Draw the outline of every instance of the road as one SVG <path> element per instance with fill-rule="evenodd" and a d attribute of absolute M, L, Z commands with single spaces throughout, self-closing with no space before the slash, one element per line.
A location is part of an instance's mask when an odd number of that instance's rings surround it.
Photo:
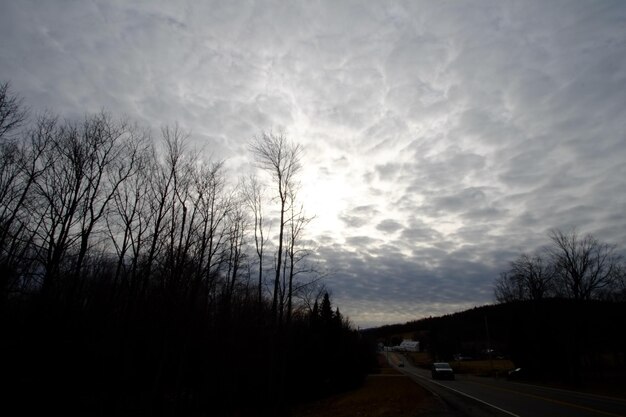
<path fill-rule="evenodd" d="M 597 417 L 601 416 L 626 417 L 626 400 L 521 383 L 498 379 L 477 377 L 468 375 L 457 375 L 455 381 L 432 381 L 429 371 L 412 366 L 398 354 L 390 354 L 390 363 L 398 370 L 408 375 L 418 383 L 433 392 L 444 400 L 453 411 L 461 415 L 477 416 L 550 417 Z M 399 361 L 404 363 L 403 367 L 398 366 Z"/>

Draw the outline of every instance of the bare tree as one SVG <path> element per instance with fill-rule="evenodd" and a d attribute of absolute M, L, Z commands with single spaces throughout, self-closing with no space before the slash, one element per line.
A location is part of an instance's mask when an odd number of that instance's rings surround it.
<path fill-rule="evenodd" d="M 25 207 L 37 169 L 31 169 L 30 161 L 32 156 L 37 153 L 37 149 L 29 147 L 24 137 L 19 138 L 13 137 L 27 120 L 28 112 L 20 98 L 11 92 L 8 83 L 0 83 L 0 303 L 2 303 L 18 282 L 19 276 L 24 274 L 17 271 L 26 267 L 25 254 L 31 247 L 32 232 L 27 231 L 30 217 L 29 211 Z"/>
<path fill-rule="evenodd" d="M 99 228 L 119 185 L 134 171 L 136 151 L 134 145 L 132 127 L 124 121 L 114 121 L 108 114 L 103 113 L 85 118 L 82 124 L 67 122 L 47 128 L 48 145 L 42 153 L 41 158 L 45 168 L 36 180 L 35 194 L 38 200 L 34 210 L 43 222 L 37 233 L 43 250 L 41 258 L 45 273 L 43 285 L 45 293 L 62 278 L 74 289 L 66 294 L 70 300 L 78 289 L 80 274 L 95 233 L 105 232 L 105 227 Z M 62 265 L 65 271 L 60 275 Z"/>
<path fill-rule="evenodd" d="M 145 132 L 135 138 L 135 145 L 129 144 L 134 147 L 133 154 L 135 154 L 135 170 L 116 189 L 113 198 L 111 211 L 105 218 L 111 241 L 117 256 L 117 261 L 113 285 L 116 289 L 121 278 L 125 287 L 135 296 L 140 290 L 138 276 L 139 261 L 147 234 L 150 216 L 148 209 L 150 185 L 150 168 L 154 161 L 150 159 L 154 156 L 148 133 Z"/>
<path fill-rule="evenodd" d="M 524 300 L 525 292 L 521 282 L 513 275 L 508 271 L 504 272 L 501 272 L 499 276 L 495 281 L 494 286 L 494 294 L 497 301 L 501 303 L 505 303 L 522 300 Z"/>
<path fill-rule="evenodd" d="M 539 300 L 550 294 L 553 288 L 553 282 L 555 275 L 554 265 L 547 261 L 540 255 L 534 255 L 522 254 L 518 259 L 512 262 L 511 267 L 511 272 L 516 279 L 520 280 L 525 292 L 525 298 L 533 300 Z"/>
<path fill-rule="evenodd" d="M 0 88 L 0 223 L 0 248 L 4 248 L 4 242 L 18 213 L 21 209 L 32 184 L 33 176 L 30 171 L 30 158 L 29 152 L 31 151 L 26 140 L 19 141 L 5 140 L 5 136 L 9 136 L 23 124 L 27 117 L 27 112 L 24 108 L 19 98 L 11 93 L 8 83 L 1 83 Z M 42 119 L 38 125 L 43 130 L 44 124 Z M 32 147 L 33 151 L 38 152 L 38 147 Z"/>
<path fill-rule="evenodd" d="M 305 227 L 312 219 L 304 215 L 304 210 L 301 205 L 297 211 L 295 207 L 296 191 L 292 188 L 290 195 L 290 201 L 289 236 L 287 251 L 287 257 L 289 261 L 289 270 L 287 300 L 287 323 L 290 324 L 292 319 L 294 292 L 300 288 L 295 286 L 295 279 L 297 275 L 306 271 L 304 268 L 298 268 L 298 265 L 308 256 L 309 251 L 303 248 L 299 248 L 299 244 Z"/>
<path fill-rule="evenodd" d="M 28 111 L 22 102 L 21 98 L 11 92 L 10 86 L 8 82 L 0 83 L 0 140 L 4 139 L 20 128 L 26 122 L 28 115 Z"/>
<path fill-rule="evenodd" d="M 40 259 L 44 269 L 43 288 L 44 295 L 50 295 L 52 290 L 58 285 L 61 278 L 60 268 L 69 250 L 81 236 L 75 232 L 80 226 L 80 207 L 87 190 L 87 182 L 86 175 L 89 156 L 86 152 L 86 148 L 82 142 L 78 126 L 68 123 L 61 125 L 56 125 L 50 136 L 51 144 L 46 150 L 43 156 L 46 169 L 36 182 L 36 191 L 38 203 L 35 208 L 37 216 L 43 219 L 38 235 L 42 250 Z"/>
<path fill-rule="evenodd" d="M 608 298 L 614 299 L 620 301 L 626 301 L 626 264 L 622 263 L 616 268 L 615 277 L 615 281 L 611 293 Z"/>
<path fill-rule="evenodd" d="M 200 218 L 199 223 L 197 241 L 194 252 L 194 257 L 196 264 L 195 280 L 192 291 L 196 292 L 202 290 L 207 295 L 203 298 L 205 302 L 205 308 L 208 309 L 215 296 L 216 279 L 223 260 L 222 249 L 223 244 L 227 237 L 227 229 L 226 219 L 233 203 L 226 193 L 226 182 L 223 162 L 216 162 L 206 165 L 200 165 L 195 172 L 195 188 L 197 197 L 194 204 L 198 209 Z"/>
<path fill-rule="evenodd" d="M 258 276 L 257 299 L 260 306 L 263 300 L 263 261 L 265 244 L 267 239 L 264 234 L 264 218 L 263 195 L 263 187 L 256 177 L 252 176 L 243 182 L 242 188 L 243 198 L 248 207 L 252 212 L 254 223 L 254 237 L 255 249 L 258 260 Z"/>
<path fill-rule="evenodd" d="M 33 263 L 37 249 L 34 243 L 34 239 L 38 232 L 41 225 L 41 218 L 37 218 L 34 214 L 39 206 L 33 192 L 33 186 L 47 168 L 46 164 L 42 162 L 44 152 L 51 146 L 53 133 L 57 124 L 56 119 L 44 115 L 39 117 L 34 127 L 25 133 L 25 139 L 20 141 L 9 141 L 0 143 L 0 261 L 3 279 L 2 288 L 8 290 L 8 286 L 15 285 L 17 281 L 10 283 L 4 280 L 27 276 L 26 272 Z"/>
<path fill-rule="evenodd" d="M 227 269 L 225 287 L 226 302 L 230 305 L 245 254 L 243 248 L 244 248 L 247 225 L 246 217 L 243 212 L 240 205 L 236 204 L 234 208 L 228 212 L 228 252 Z"/>
<path fill-rule="evenodd" d="M 593 298 L 598 291 L 610 286 L 616 278 L 620 258 L 615 252 L 614 246 L 599 241 L 590 234 L 580 237 L 575 229 L 568 233 L 555 229 L 550 232 L 550 238 L 553 244 L 550 250 L 557 269 L 559 285 L 566 295 L 574 299 L 587 300 Z"/>
<path fill-rule="evenodd" d="M 496 281 L 494 290 L 496 298 L 499 302 L 506 302 L 518 300 L 539 300 L 553 294 L 554 285 L 555 269 L 553 264 L 547 261 L 539 254 L 532 255 L 522 254 L 515 260 L 511 262 L 511 267 L 509 271 L 502 273 Z"/>
<path fill-rule="evenodd" d="M 175 192 L 181 168 L 184 164 L 184 152 L 188 136 L 176 125 L 172 127 L 166 126 L 161 129 L 164 148 L 163 162 L 159 161 L 158 155 L 153 157 L 154 162 L 151 167 L 150 193 L 147 197 L 150 202 L 150 233 L 148 250 L 146 256 L 145 267 L 143 272 L 144 280 L 150 279 L 153 271 L 156 256 L 165 248 L 169 236 L 170 243 L 174 238 L 172 228 L 167 222 L 174 215 L 171 211 L 176 200 Z M 143 286 L 148 285 L 144 282 Z"/>
<path fill-rule="evenodd" d="M 166 229 L 167 242 L 166 246 L 165 266 L 167 270 L 166 277 L 176 289 L 184 289 L 190 281 L 190 275 L 185 273 L 198 225 L 198 210 L 194 202 L 196 195 L 194 187 L 194 169 L 196 161 L 196 155 L 183 149 L 177 169 L 174 173 L 173 179 L 172 196 L 170 201 L 169 218 Z"/>
<path fill-rule="evenodd" d="M 283 265 L 284 233 L 290 191 L 294 186 L 296 177 L 301 167 L 300 160 L 302 151 L 300 145 L 291 142 L 282 134 L 264 133 L 259 137 L 255 137 L 251 144 L 250 148 L 256 159 L 258 166 L 271 175 L 276 187 L 280 216 L 276 258 L 276 265 L 272 306 L 272 316 L 277 320 L 278 307 L 281 278 L 281 269 Z"/>
<path fill-rule="evenodd" d="M 134 126 L 123 120 L 118 122 L 112 120 L 108 114 L 102 113 L 86 120 L 82 129 L 82 139 L 88 161 L 85 166 L 87 183 L 81 210 L 80 239 L 80 246 L 76 263 L 76 273 L 80 273 L 93 234 L 96 226 L 108 212 L 110 203 L 116 194 L 117 189 L 137 170 L 139 157 L 145 142 Z"/>

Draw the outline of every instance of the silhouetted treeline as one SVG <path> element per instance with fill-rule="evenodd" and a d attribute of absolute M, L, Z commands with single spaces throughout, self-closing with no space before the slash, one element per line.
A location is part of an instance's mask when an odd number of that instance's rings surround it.
<path fill-rule="evenodd" d="M 556 229 L 549 233 L 550 244 L 532 254 L 522 254 L 510 264 L 510 269 L 502 273 L 495 283 L 494 293 L 497 300 L 501 302 L 524 300 L 539 300 L 551 297 L 568 298 L 578 300 L 589 300 L 596 299 L 626 301 L 626 267 L 620 254 L 615 246 L 601 241 L 590 234 L 580 235 L 575 229 L 567 232 Z"/>
<path fill-rule="evenodd" d="M 315 270 L 308 265 L 302 230 L 308 221 L 297 201 L 295 176 L 299 164 L 297 148 L 281 136 L 263 135 L 252 148 L 261 168 L 268 166 L 259 151 L 268 150 L 289 156 L 287 165 L 279 165 L 281 182 L 266 187 L 279 190 L 280 237 L 269 235 L 270 213 L 263 206 L 275 200 L 252 178 L 242 182 L 230 177 L 222 162 L 206 162 L 189 146 L 186 136 L 178 126 L 162 128 L 159 140 L 153 140 L 148 130 L 105 113 L 87 116 L 82 121 L 68 121 L 49 114 L 31 117 L 6 83 L 0 86 L 0 249 L 1 375 L 3 386 L 2 414 L 19 415 L 254 415 L 286 413 L 290 403 L 353 386 L 361 379 L 367 356 L 356 331 L 333 309 Z"/>
<path fill-rule="evenodd" d="M 526 376 L 532 379 L 582 385 L 600 382 L 626 386 L 626 339 L 623 332 L 623 325 L 626 321 L 626 302 L 552 298 L 533 301 L 527 300 L 480 307 L 453 314 L 367 330 L 363 333 L 369 338 L 385 342 L 408 336 L 420 341 L 421 350 L 430 352 L 434 359 L 451 360 L 458 354 L 475 359 L 485 359 L 503 357 L 511 359 L 515 365 L 524 369 Z"/>

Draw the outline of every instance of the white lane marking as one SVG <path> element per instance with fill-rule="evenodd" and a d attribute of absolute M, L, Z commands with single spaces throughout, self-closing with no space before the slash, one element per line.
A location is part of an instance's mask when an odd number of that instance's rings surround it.
<path fill-rule="evenodd" d="M 459 394 L 474 400 L 514 417 L 520 417 L 520 416 L 509 411 L 503 409 L 487 402 L 477 398 L 468 394 L 445 385 L 439 383 L 429 379 L 421 375 L 412 372 L 407 369 L 407 372 L 417 377 L 425 380 L 429 382 L 450 390 L 455 392 Z"/>

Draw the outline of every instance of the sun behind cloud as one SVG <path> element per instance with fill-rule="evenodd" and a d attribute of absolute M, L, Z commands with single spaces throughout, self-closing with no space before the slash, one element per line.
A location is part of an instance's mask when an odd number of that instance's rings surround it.
<path fill-rule="evenodd" d="M 323 234 L 332 234 L 339 235 L 345 226 L 340 219 L 340 213 L 348 207 L 351 201 L 355 196 L 357 192 L 343 171 L 339 166 L 336 173 L 325 167 L 315 166 L 304 168 L 301 180 L 301 187 L 300 198 L 307 213 L 314 217 L 309 226 L 309 233 L 313 236 Z"/>

